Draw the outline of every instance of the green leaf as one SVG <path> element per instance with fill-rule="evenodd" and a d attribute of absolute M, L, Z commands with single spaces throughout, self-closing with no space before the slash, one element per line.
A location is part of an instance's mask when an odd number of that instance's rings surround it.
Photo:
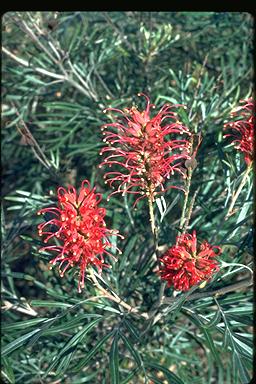
<path fill-rule="evenodd" d="M 235 333 L 232 335 L 233 341 L 236 345 L 236 349 L 241 355 L 250 359 L 252 359 L 253 355 L 253 349 L 248 345 L 242 341 L 237 338 Z"/>
<path fill-rule="evenodd" d="M 122 333 L 120 333 L 121 338 L 126 346 L 127 346 L 130 352 L 137 364 L 139 368 L 143 365 L 142 360 L 139 354 L 133 346 L 130 340 Z"/>
<path fill-rule="evenodd" d="M 178 114 L 180 115 L 182 121 L 185 125 L 185 126 L 189 127 L 191 123 L 186 112 L 184 108 L 180 107 L 178 110 Z"/>
<path fill-rule="evenodd" d="M 221 315 L 219 311 L 217 311 L 211 320 L 209 320 L 207 324 L 203 325 L 203 327 L 207 329 L 210 328 L 214 327 L 219 324 L 219 323 L 221 319 Z"/>
<path fill-rule="evenodd" d="M 40 331 L 40 329 L 36 329 L 18 338 L 9 344 L 2 348 L 2 356 L 8 355 L 16 349 L 25 344 L 26 341 L 38 332 Z"/>
<path fill-rule="evenodd" d="M 215 361 L 217 362 L 219 366 L 222 366 L 222 362 L 221 362 L 219 353 L 216 349 L 214 342 L 210 333 L 206 328 L 202 327 L 201 328 L 202 330 L 209 348 L 210 348 L 211 352 L 214 357 Z"/>
<path fill-rule="evenodd" d="M 112 307 L 106 304 L 97 302 L 89 301 L 87 301 L 88 306 L 89 305 L 92 305 L 93 307 L 102 309 L 102 310 L 115 313 L 120 314 L 121 312 L 115 308 Z M 107 300 L 106 301 L 107 303 Z"/>
<path fill-rule="evenodd" d="M 236 372 L 237 367 L 241 379 L 244 384 L 249 382 L 250 378 L 243 360 L 242 356 L 251 360 L 252 354 L 252 348 L 248 345 L 250 341 L 243 338 L 232 330 L 232 326 L 229 322 L 223 310 L 219 305 L 218 301 L 215 299 L 220 311 L 224 321 L 225 325 L 224 344 L 223 342 L 224 348 L 231 347 L 232 354 L 233 358 L 232 357 L 233 372 Z"/>
<path fill-rule="evenodd" d="M 108 334 L 106 334 L 103 338 L 99 340 L 96 344 L 87 354 L 79 363 L 77 367 L 73 368 L 72 371 L 76 372 L 80 372 L 83 367 L 87 365 L 87 364 L 91 359 L 100 349 L 107 340 L 113 335 L 114 331 L 113 331 Z"/>
<path fill-rule="evenodd" d="M 96 314 L 82 314 L 84 315 L 77 316 L 68 321 L 69 320 L 65 320 L 63 323 L 63 324 L 53 327 L 44 331 L 44 335 L 47 335 L 58 334 L 62 332 L 66 332 L 66 331 L 78 326 L 81 325 L 81 322 L 83 319 L 93 317 L 102 318 L 103 316 Z"/>
<path fill-rule="evenodd" d="M 2 378 L 6 379 L 10 384 L 15 384 L 15 378 L 12 366 L 10 363 L 9 359 L 3 357 L 2 360 L 2 368 L 1 370 Z"/>
<path fill-rule="evenodd" d="M 125 325 L 129 331 L 132 336 L 133 336 L 136 341 L 140 341 L 140 336 L 137 330 L 133 325 L 130 320 L 129 322 L 127 318 L 126 317 L 123 321 Z"/>
<path fill-rule="evenodd" d="M 159 371 L 163 372 L 168 381 L 169 384 L 185 384 L 178 376 L 165 367 L 160 365 L 161 364 L 156 363 L 153 361 L 144 361 L 145 368 L 146 367 L 147 367 L 155 369 Z"/>
<path fill-rule="evenodd" d="M 124 251 L 124 252 L 120 261 L 119 270 L 121 271 L 123 270 L 125 266 L 125 262 L 126 262 L 137 241 L 137 236 L 135 235 L 131 237 L 125 246 Z"/>
<path fill-rule="evenodd" d="M 118 348 L 119 332 L 116 332 L 116 333 L 113 339 L 111 347 L 109 356 L 110 368 L 110 378 L 111 384 L 118 384 L 120 383 L 119 370 L 119 363 Z"/>
<path fill-rule="evenodd" d="M 46 318 L 39 318 L 41 319 L 36 318 L 38 319 L 33 319 L 24 321 L 20 321 L 12 324 L 7 325 L 3 325 L 2 328 L 3 331 L 7 331 L 14 330 L 22 329 L 22 330 L 29 327 L 33 326 L 42 322 L 48 319 Z"/>
<path fill-rule="evenodd" d="M 252 378 L 249 374 L 242 360 L 237 352 L 235 351 L 233 354 L 233 360 L 232 358 L 233 364 L 233 369 L 238 369 L 242 384 L 248 384 Z"/>
<path fill-rule="evenodd" d="M 152 374 L 151 374 L 146 377 L 150 379 L 150 383 L 158 384 L 162 384 L 163 383 L 162 380 L 161 380 L 154 375 Z"/>
<path fill-rule="evenodd" d="M 186 310 L 186 314 L 196 326 L 200 328 L 203 333 L 204 336 L 207 344 L 218 365 L 222 366 L 222 363 L 220 359 L 219 354 L 215 347 L 214 342 L 209 331 L 198 315 L 190 310 L 188 314 Z"/>
<path fill-rule="evenodd" d="M 246 325 L 253 326 L 253 321 L 252 317 L 248 315 L 249 316 L 243 315 L 231 314 L 227 313 L 229 314 L 226 314 L 227 319 L 231 320 L 235 320 L 235 321 Z"/>
<path fill-rule="evenodd" d="M 165 314 L 167 314 L 171 312 L 172 317 L 174 317 L 181 309 L 187 298 L 191 293 L 197 289 L 197 286 L 194 286 L 188 291 L 178 296 L 176 300 L 165 309 Z"/>
<path fill-rule="evenodd" d="M 57 365 L 62 356 L 72 348 L 76 347 L 78 343 L 82 341 L 86 335 L 101 319 L 102 318 L 98 318 L 91 322 L 71 338 L 62 349 L 58 355 L 56 357 L 53 362 L 48 369 L 46 373 L 46 375 Z"/>
<path fill-rule="evenodd" d="M 62 302 L 57 302 L 41 300 L 32 300 L 30 303 L 31 306 L 38 307 L 44 307 L 61 308 L 68 308 L 72 307 L 72 304 L 70 304 Z"/>
<path fill-rule="evenodd" d="M 133 379 L 135 375 L 139 372 L 139 369 L 137 368 L 133 370 L 126 378 L 127 379 L 122 380 L 121 384 L 128 384 L 132 383 L 131 380 L 132 379 Z"/>
<path fill-rule="evenodd" d="M 58 366 L 56 370 L 56 377 L 63 376 L 63 374 L 67 369 L 68 368 L 70 363 L 72 360 L 73 356 L 75 353 L 75 351 L 72 351 L 63 357 Z"/>

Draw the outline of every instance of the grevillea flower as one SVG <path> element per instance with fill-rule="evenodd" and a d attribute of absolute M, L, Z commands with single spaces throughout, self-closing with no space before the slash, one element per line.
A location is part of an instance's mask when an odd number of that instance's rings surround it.
<path fill-rule="evenodd" d="M 207 241 L 203 241 L 200 245 L 197 242 L 196 231 L 193 231 L 192 235 L 187 233 L 178 236 L 176 240 L 176 244 L 167 250 L 160 260 L 162 264 L 159 273 L 162 279 L 167 281 L 169 286 L 173 285 L 175 290 L 186 291 L 193 286 L 210 278 L 218 269 L 218 263 L 215 259 L 221 252 L 221 247 L 210 245 Z"/>
<path fill-rule="evenodd" d="M 253 144 L 254 130 L 255 118 L 253 115 L 253 105 L 252 98 L 241 101 L 244 105 L 238 107 L 230 114 L 239 118 L 234 121 L 229 122 L 224 125 L 224 129 L 230 128 L 232 133 L 230 133 L 225 135 L 224 137 L 234 137 L 233 141 L 235 148 L 244 153 L 244 157 L 247 164 L 249 164 L 252 162 L 253 154 Z"/>
<path fill-rule="evenodd" d="M 47 243 L 50 239 L 54 238 L 58 241 L 53 245 L 49 245 L 40 249 L 40 251 L 54 251 L 58 254 L 49 262 L 53 265 L 60 261 L 59 268 L 60 276 L 63 277 L 65 272 L 69 267 L 78 266 L 80 269 L 79 283 L 78 287 L 79 293 L 84 286 L 85 271 L 88 265 L 96 266 L 101 273 L 102 267 L 109 267 L 109 265 L 104 263 L 104 255 L 106 254 L 115 257 L 107 251 L 107 247 L 112 247 L 108 237 L 114 235 L 122 237 L 117 230 L 111 230 L 106 228 L 105 220 L 106 210 L 98 206 L 102 198 L 101 193 L 95 193 L 95 186 L 92 190 L 90 184 L 86 179 L 82 183 L 79 195 L 74 187 L 69 186 L 67 190 L 60 186 L 57 191 L 58 201 L 58 206 L 41 209 L 37 214 L 49 214 L 53 217 L 48 221 L 38 225 L 39 236 L 46 236 L 43 243 Z M 117 248 L 118 252 L 122 252 Z"/>
<path fill-rule="evenodd" d="M 167 179 L 176 172 L 180 173 L 185 179 L 186 175 L 185 170 L 182 166 L 185 160 L 190 158 L 190 152 L 191 144 L 188 138 L 191 134 L 188 129 L 182 123 L 178 121 L 177 114 L 171 110 L 181 105 L 173 105 L 165 104 L 154 117 L 150 117 L 150 109 L 155 107 L 146 95 L 138 94 L 139 96 L 143 95 L 147 101 L 146 109 L 141 112 L 135 107 L 127 108 L 122 111 L 114 108 L 108 108 L 103 112 L 110 111 L 114 111 L 119 113 L 120 117 L 115 119 L 113 123 L 105 124 L 102 128 L 104 140 L 109 146 L 102 149 L 100 154 L 109 154 L 99 167 L 104 165 L 109 167 L 116 166 L 121 169 L 105 173 L 106 183 L 109 183 L 114 189 L 113 182 L 119 184 L 117 191 L 111 193 L 110 196 L 115 193 L 130 193 L 143 195 L 136 200 L 135 204 L 140 199 L 148 195 L 153 202 L 155 194 L 163 192 L 170 188 L 180 188 L 177 186 L 169 186 L 166 190 L 164 184 Z M 180 135 L 184 134 L 188 137 L 181 139 Z"/>

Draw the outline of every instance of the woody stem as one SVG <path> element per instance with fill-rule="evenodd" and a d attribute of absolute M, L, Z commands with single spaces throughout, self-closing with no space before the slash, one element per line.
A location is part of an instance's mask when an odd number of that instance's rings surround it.
<path fill-rule="evenodd" d="M 96 278 L 92 269 L 90 269 L 89 273 L 92 280 L 94 284 L 98 289 L 104 296 L 120 305 L 126 309 L 131 313 L 135 313 L 139 315 L 138 311 L 137 309 L 132 307 L 121 299 L 117 294 L 112 295 L 114 294 L 109 293 L 106 289 L 101 286 Z M 140 314 L 140 316 L 147 317 L 145 314 Z"/>
<path fill-rule="evenodd" d="M 155 222 L 153 206 L 153 203 L 150 195 L 148 198 L 149 209 L 149 213 L 151 228 L 153 236 L 155 236 L 156 229 Z"/>
<path fill-rule="evenodd" d="M 158 244 L 157 233 L 157 229 L 155 221 L 153 205 L 153 203 L 151 195 L 148 195 L 148 200 L 149 212 L 149 216 L 151 227 L 151 232 L 152 230 L 154 244 L 156 256 L 158 257 Z"/>
<path fill-rule="evenodd" d="M 183 206 L 182 213 L 180 221 L 180 228 L 184 234 L 184 225 L 186 221 L 186 214 L 188 202 L 188 198 L 191 184 L 192 174 L 192 170 L 189 166 L 188 170 L 188 174 L 187 178 L 186 183 L 185 197 Z"/>
<path fill-rule="evenodd" d="M 231 216 L 233 212 L 232 212 L 237 199 L 239 196 L 247 180 L 247 178 L 252 168 L 252 163 L 249 163 L 245 172 L 244 173 L 243 177 L 239 186 L 235 194 L 232 198 L 230 206 L 227 213 L 225 217 L 225 221 L 226 220 Z"/>
<path fill-rule="evenodd" d="M 160 267 L 159 259 L 158 240 L 158 235 L 157 228 L 155 222 L 153 206 L 153 202 L 150 194 L 149 193 L 148 198 L 149 212 L 151 227 L 154 242 L 155 252 L 157 259 L 158 267 Z M 150 311 L 149 313 L 149 317 L 150 319 L 155 315 L 158 310 L 158 309 L 162 302 L 164 295 L 164 291 L 166 286 L 166 282 L 161 282 L 160 288 L 159 291 L 158 299 L 155 305 Z"/>

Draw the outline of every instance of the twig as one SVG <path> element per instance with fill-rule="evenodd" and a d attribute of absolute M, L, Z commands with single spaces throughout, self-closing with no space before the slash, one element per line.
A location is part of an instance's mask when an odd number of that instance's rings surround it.
<path fill-rule="evenodd" d="M 197 99 L 199 88 L 201 84 L 201 81 L 204 69 L 205 69 L 208 57 L 208 54 L 206 54 L 201 68 L 200 71 L 198 78 L 198 80 L 193 97 L 193 103 L 190 109 L 190 111 L 188 117 L 189 121 L 191 118 L 193 109 L 194 101 L 198 100 Z"/>
<path fill-rule="evenodd" d="M 75 67 L 71 62 L 72 61 L 68 60 L 68 64 L 73 72 L 80 81 L 84 87 L 87 91 L 87 92 L 94 101 L 98 101 L 97 96 L 91 92 L 89 85 L 87 83 L 78 72 Z M 74 81 L 73 79 L 69 79 L 68 82 L 72 81 L 73 85 L 76 86 Z"/>
<path fill-rule="evenodd" d="M 52 77 L 65 80 L 87 97 L 91 98 L 93 101 L 97 101 L 97 96 L 91 91 L 90 87 L 82 78 L 78 73 L 69 59 L 69 64 L 72 68 L 71 67 L 72 73 L 79 79 L 80 83 L 73 79 L 69 74 L 62 64 L 62 60 L 56 59 L 40 39 L 34 32 L 27 24 L 24 20 L 20 20 L 16 18 L 13 18 L 14 22 L 38 45 L 38 47 L 44 51 L 54 64 L 58 66 L 63 75 L 54 74 L 50 71 L 45 70 L 40 68 L 30 66 L 28 62 L 24 60 L 19 58 L 5 48 L 2 50 L 13 59 L 23 66 L 30 67 L 40 73 L 48 75 Z M 49 41 L 49 36 L 47 41 L 50 47 L 54 52 L 57 57 L 60 58 L 59 52 L 53 47 L 53 43 Z M 37 25 L 37 31 L 40 35 L 44 35 L 44 34 Z M 65 52 L 61 51 L 63 61 L 66 56 L 67 56 Z"/>
<path fill-rule="evenodd" d="M 28 61 L 21 58 L 20 58 L 14 54 L 4 47 L 2 47 L 2 51 L 11 58 L 18 63 L 26 67 L 28 67 L 37 72 L 41 74 L 46 75 L 50 77 L 64 81 L 67 80 L 65 76 L 49 71 L 42 68 L 32 66 Z"/>
<path fill-rule="evenodd" d="M 117 294 L 113 295 L 100 285 L 97 279 L 94 274 L 93 270 L 91 268 L 89 273 L 92 280 L 94 284 L 104 296 L 122 306 L 130 312 L 128 313 L 133 313 L 140 316 L 141 317 L 147 318 L 149 316 L 145 313 L 141 313 L 141 315 L 136 308 L 134 308 L 122 300 Z"/>
<path fill-rule="evenodd" d="M 187 227 L 188 227 L 193 208 L 198 190 L 196 191 L 191 200 L 189 210 L 187 206 L 188 204 L 188 198 L 190 191 L 193 172 L 197 165 L 196 156 L 197 152 L 202 140 L 201 135 L 201 133 L 193 135 L 192 134 L 191 141 L 191 148 L 190 155 L 191 157 L 185 161 L 185 165 L 187 169 L 187 175 L 185 189 L 185 197 L 182 212 L 179 226 L 182 233 L 185 233 Z M 197 137 L 197 143 L 195 148 L 193 148 L 194 142 L 194 137 Z"/>
<path fill-rule="evenodd" d="M 186 218 L 185 219 L 187 208 L 188 198 L 191 185 L 192 173 L 192 169 L 190 168 L 188 168 L 187 171 L 186 188 L 185 193 L 185 197 L 183 206 L 182 213 L 179 226 L 183 233 L 184 233 L 184 226 Z"/>
<path fill-rule="evenodd" d="M 130 49 L 135 52 L 134 48 L 133 47 L 130 43 L 125 37 L 122 32 L 115 24 L 107 14 L 108 13 L 104 12 L 102 14 L 104 18 L 105 18 L 108 23 L 118 34 L 122 40 L 127 46 Z"/>
<path fill-rule="evenodd" d="M 48 170 L 53 171 L 54 168 L 43 152 L 39 145 L 30 131 L 28 127 L 23 119 L 14 103 L 12 103 L 13 108 L 14 107 L 16 115 L 19 117 L 23 127 L 22 128 L 18 125 L 20 123 L 16 124 L 17 129 L 19 132 L 25 139 L 26 144 L 30 145 L 31 148 L 36 158 L 40 161 L 42 165 L 48 169 Z M 54 169 L 54 173 L 56 174 L 56 172 Z"/>
<path fill-rule="evenodd" d="M 107 85 L 103 79 L 100 75 L 96 68 L 96 65 L 94 68 L 94 72 L 96 76 L 100 82 L 102 86 L 110 97 L 113 99 L 114 97 L 113 93 L 112 93 Z"/>
<path fill-rule="evenodd" d="M 8 301 L 9 300 L 5 300 L 3 301 L 3 305 L 1 308 L 3 311 L 14 310 L 25 314 L 31 316 L 37 316 L 38 314 L 34 309 L 30 307 L 28 303 L 25 302 L 24 304 L 26 307 L 26 308 L 19 304 L 13 304 Z"/>
<path fill-rule="evenodd" d="M 247 287 L 252 285 L 253 284 L 253 280 L 252 278 L 250 279 L 245 279 L 233 284 L 227 286 L 222 288 L 217 289 L 210 291 L 200 293 L 200 292 L 192 294 L 191 295 L 186 297 L 184 301 L 192 301 L 208 297 L 212 297 L 215 298 L 218 296 L 223 295 L 229 292 L 237 290 L 241 288 Z M 156 312 L 156 310 L 153 314 L 154 318 L 150 317 L 150 322 L 143 332 L 144 335 L 151 325 L 153 325 L 160 320 L 163 314 L 160 312 L 155 316 Z M 177 300 L 179 300 L 179 298 L 167 298 L 167 297 L 162 300 L 162 305 L 168 305 L 172 304 Z"/>
<path fill-rule="evenodd" d="M 148 194 L 148 200 L 149 214 L 150 226 L 151 224 L 151 229 L 153 236 L 154 243 L 156 251 L 157 251 L 158 246 L 157 243 L 157 229 L 156 227 L 154 215 L 153 202 L 150 194 Z"/>
<path fill-rule="evenodd" d="M 194 194 L 191 200 L 191 202 L 188 210 L 186 219 L 184 225 L 184 232 L 186 232 L 192 213 L 196 197 L 199 191 L 199 189 L 198 187 Z"/>
<path fill-rule="evenodd" d="M 244 173 L 243 177 L 239 186 L 235 194 L 232 198 L 230 206 L 227 213 L 225 217 L 225 221 L 226 220 L 234 213 L 233 210 L 235 204 L 237 199 L 239 196 L 247 180 L 247 178 L 252 168 L 252 163 L 250 163 L 247 167 L 246 171 Z"/>
<path fill-rule="evenodd" d="M 156 226 L 155 222 L 153 206 L 153 202 L 151 196 L 151 194 L 148 194 L 148 198 L 149 212 L 151 227 L 154 242 L 155 252 L 157 259 L 158 266 L 160 267 L 159 265 L 160 263 L 159 258 L 158 237 L 158 229 Z M 159 291 L 158 298 L 155 304 L 154 304 L 149 312 L 148 316 L 150 320 L 151 319 L 155 316 L 157 312 L 159 307 L 161 306 L 164 295 L 164 291 L 166 286 L 166 282 L 161 282 L 160 288 Z M 152 322 L 151 320 L 150 321 L 146 328 L 144 332 L 149 328 Z"/>
<path fill-rule="evenodd" d="M 222 288 L 217 289 L 200 293 L 200 292 L 192 294 L 186 298 L 186 301 L 192 301 L 212 296 L 216 296 L 223 295 L 229 292 L 237 290 L 241 288 L 247 287 L 252 285 L 254 280 L 250 279 L 245 279 L 233 284 L 231 284 Z M 166 298 L 163 300 L 163 304 L 171 304 L 177 299 L 175 298 Z"/>
<path fill-rule="evenodd" d="M 37 45 L 47 54 L 54 64 L 59 64 L 59 62 L 49 51 L 36 35 L 30 28 L 24 20 L 15 20 L 18 25 L 23 29 Z M 19 23 L 20 21 L 21 25 Z"/>

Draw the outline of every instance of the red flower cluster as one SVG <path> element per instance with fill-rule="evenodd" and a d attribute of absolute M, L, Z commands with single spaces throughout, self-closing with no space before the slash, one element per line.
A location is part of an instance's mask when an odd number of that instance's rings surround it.
<path fill-rule="evenodd" d="M 255 119 L 253 115 L 253 105 L 252 98 L 248 98 L 250 99 L 240 101 L 245 104 L 236 108 L 232 113 L 232 115 L 237 115 L 241 117 L 238 120 L 231 122 L 226 123 L 224 126 L 225 129 L 230 128 L 232 129 L 232 133 L 224 135 L 224 137 L 234 137 L 233 142 L 235 144 L 235 148 L 239 150 L 244 153 L 245 160 L 248 165 L 252 162 L 253 152 L 253 147 L 254 127 Z"/>
<path fill-rule="evenodd" d="M 80 275 L 78 289 L 80 293 L 84 285 L 85 271 L 88 264 L 94 265 L 101 271 L 103 267 L 110 267 L 104 261 L 103 255 L 107 254 L 114 257 L 105 249 L 112 246 L 108 238 L 109 236 L 114 235 L 122 237 L 117 231 L 107 229 L 104 219 L 107 211 L 103 208 L 99 208 L 98 206 L 102 198 L 101 194 L 95 192 L 95 188 L 91 189 L 90 183 L 86 180 L 83 180 L 80 191 L 78 195 L 74 187 L 70 186 L 67 190 L 62 187 L 58 188 L 57 194 L 58 196 L 58 207 L 52 207 L 41 209 L 38 213 L 38 215 L 48 213 L 53 217 L 47 222 L 39 224 L 38 228 L 40 236 L 47 235 L 43 242 L 46 243 L 52 238 L 56 239 L 58 244 L 61 241 L 62 245 L 51 245 L 41 248 L 40 251 L 54 251 L 58 252 L 57 256 L 49 262 L 53 265 L 60 261 L 59 268 L 60 276 L 63 277 L 66 270 L 70 267 L 79 266 L 80 270 Z"/>
<path fill-rule="evenodd" d="M 167 281 L 169 286 L 173 285 L 175 290 L 186 291 L 191 287 L 210 278 L 218 269 L 218 262 L 213 259 L 221 253 L 221 248 L 217 246 L 212 246 L 206 241 L 202 242 L 198 247 L 197 242 L 196 233 L 194 230 L 192 235 L 187 233 L 177 237 L 176 245 L 175 245 L 168 249 L 161 259 L 160 259 L 163 265 L 159 272 L 162 279 Z"/>
<path fill-rule="evenodd" d="M 185 134 L 189 137 L 191 134 L 188 129 L 178 121 L 177 116 L 171 109 L 178 106 L 165 104 L 157 114 L 152 118 L 150 118 L 150 108 L 155 106 L 151 104 L 149 98 L 142 94 L 138 94 L 139 96 L 143 95 L 147 101 L 147 105 L 145 110 L 141 112 L 135 107 L 122 111 L 114 108 L 109 108 L 105 110 L 115 111 L 121 114 L 121 118 L 117 118 L 114 123 L 105 124 L 102 128 L 103 134 L 106 136 L 103 141 L 110 145 L 101 150 L 100 154 L 108 153 L 108 155 L 99 167 L 105 165 L 110 166 L 117 165 L 122 167 L 121 171 L 114 170 L 105 174 L 106 182 L 113 186 L 114 181 L 120 183 L 117 190 L 109 195 L 120 192 L 125 193 L 141 194 L 142 196 L 137 199 L 135 203 L 140 199 L 146 196 L 150 196 L 151 200 L 154 201 L 154 196 L 158 193 L 166 191 L 163 184 L 175 171 L 185 177 L 185 173 L 182 165 L 182 160 L 190 158 L 190 154 L 191 143 L 186 139 L 177 139 L 177 135 Z M 174 139 L 169 136 L 176 133 L 176 138 Z M 173 188 L 180 188 L 176 186 L 171 186 L 166 189 Z M 168 123 L 162 124 L 168 118 Z M 113 132 L 110 128 L 114 128 Z"/>

